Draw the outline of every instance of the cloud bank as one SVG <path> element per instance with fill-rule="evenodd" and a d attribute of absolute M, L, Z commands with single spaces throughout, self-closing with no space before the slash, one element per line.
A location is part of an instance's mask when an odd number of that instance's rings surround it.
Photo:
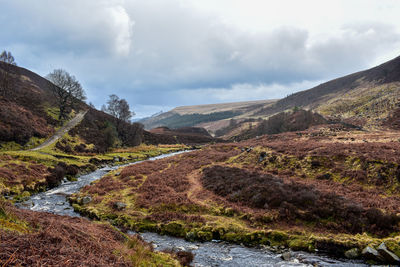
<path fill-rule="evenodd" d="M 5 26 L 0 37 L 0 47 L 12 51 L 20 65 L 44 75 L 56 68 L 62 67 L 78 78 L 86 89 L 89 100 L 99 107 L 108 95 L 114 93 L 128 100 L 138 114 L 149 115 L 162 107 L 273 98 L 279 98 L 298 90 L 307 89 L 323 81 L 373 66 L 380 59 L 386 60 L 400 53 L 400 22 L 379 16 L 357 19 L 357 13 L 364 3 L 358 5 L 342 3 L 343 7 L 332 7 L 345 9 L 355 15 L 327 19 L 326 23 L 318 18 L 313 25 L 309 17 L 313 15 L 309 9 L 315 2 L 305 0 L 304 9 L 296 11 L 305 16 L 292 19 L 276 16 L 265 20 L 262 12 L 257 13 L 257 4 L 272 14 L 281 7 L 266 1 L 252 0 L 247 11 L 245 1 L 220 1 L 221 6 L 214 8 L 211 2 L 169 0 L 123 1 L 77 1 L 52 1 L 48 0 L 26 1 L 18 0 L 10 1 L 0 0 L 3 11 L 0 17 L 0 24 Z M 399 9 L 399 4 L 384 5 L 379 1 L 371 1 L 372 5 L 368 10 L 379 7 L 392 13 Z M 246 14 L 236 21 L 236 14 Z M 248 20 L 255 21 L 253 26 Z M 223 6 L 230 12 L 224 12 Z"/>

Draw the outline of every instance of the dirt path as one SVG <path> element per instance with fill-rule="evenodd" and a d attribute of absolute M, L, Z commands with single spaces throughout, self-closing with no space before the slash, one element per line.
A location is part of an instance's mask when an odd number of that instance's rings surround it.
<path fill-rule="evenodd" d="M 207 190 L 205 190 L 200 180 L 200 174 L 198 170 L 194 170 L 196 171 L 191 172 L 187 177 L 189 181 L 190 187 L 187 192 L 187 196 L 189 200 L 200 206 L 211 208 L 215 206 L 216 202 L 219 198 L 217 197 L 212 193 Z"/>
<path fill-rule="evenodd" d="M 60 128 L 57 132 L 43 143 L 35 148 L 29 150 L 34 151 L 41 149 L 50 145 L 57 141 L 59 139 L 70 130 L 80 123 L 83 119 L 86 113 L 87 113 L 87 109 L 86 111 L 82 111 L 80 112 L 72 119 L 66 124 Z"/>

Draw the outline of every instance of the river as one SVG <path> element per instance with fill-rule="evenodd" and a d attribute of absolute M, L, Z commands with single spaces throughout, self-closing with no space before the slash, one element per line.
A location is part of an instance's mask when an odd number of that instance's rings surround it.
<path fill-rule="evenodd" d="M 153 247 L 157 250 L 169 249 L 190 251 L 195 255 L 193 263 L 194 266 L 277 266 L 355 266 L 368 266 L 360 262 L 334 259 L 321 255 L 313 254 L 302 252 L 290 252 L 291 256 L 290 260 L 283 260 L 281 254 L 274 253 L 266 249 L 255 248 L 251 248 L 219 241 L 215 240 L 212 242 L 188 242 L 183 239 L 160 235 L 155 233 L 139 233 L 146 242 L 153 243 Z M 18 204 L 19 207 L 36 211 L 40 211 L 69 216 L 80 217 L 80 215 L 73 210 L 66 198 L 69 195 L 77 192 L 84 186 L 100 178 L 110 171 L 124 166 L 141 163 L 139 162 L 116 166 L 100 168 L 93 172 L 78 177 L 77 181 L 64 181 L 61 185 L 57 187 L 30 197 L 27 201 Z M 156 160 L 186 152 L 182 151 L 158 156 L 147 160 Z"/>

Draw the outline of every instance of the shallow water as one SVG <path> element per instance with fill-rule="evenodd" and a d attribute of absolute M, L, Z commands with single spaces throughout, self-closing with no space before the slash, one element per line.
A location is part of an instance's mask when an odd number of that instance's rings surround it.
<path fill-rule="evenodd" d="M 287 266 L 363 266 L 367 265 L 357 262 L 337 260 L 324 256 L 300 252 L 292 252 L 292 257 L 290 261 L 282 260 L 281 254 L 274 253 L 265 249 L 250 248 L 218 241 L 199 243 L 189 242 L 182 239 L 166 236 L 162 236 L 155 233 L 140 233 L 144 240 L 153 244 L 156 250 L 163 250 L 168 249 L 190 251 L 195 255 L 193 262 L 194 266 L 278 266 L 282 267 Z M 48 212 L 61 215 L 65 215 L 75 217 L 81 217 L 73 209 L 66 199 L 68 195 L 78 192 L 80 188 L 100 178 L 110 171 L 125 166 L 139 163 L 142 161 L 123 165 L 102 168 L 88 174 L 78 177 L 77 181 L 65 181 L 60 186 L 33 196 L 28 200 L 17 205 L 22 208 L 31 210 Z M 186 151 L 167 154 L 147 159 L 150 160 L 155 160 L 179 154 Z"/>
<path fill-rule="evenodd" d="M 183 239 L 160 235 L 155 233 L 140 233 L 144 240 L 153 244 L 156 250 L 163 250 L 168 249 L 190 251 L 195 255 L 193 265 L 198 267 L 207 266 L 228 266 L 232 267 L 253 266 L 277 266 L 281 267 L 288 266 L 355 266 L 368 266 L 363 264 L 355 262 L 337 260 L 323 256 L 300 252 L 292 252 L 292 259 L 289 261 L 283 261 L 280 254 L 274 253 L 265 249 L 250 248 L 218 241 L 210 242 L 188 242 Z"/>

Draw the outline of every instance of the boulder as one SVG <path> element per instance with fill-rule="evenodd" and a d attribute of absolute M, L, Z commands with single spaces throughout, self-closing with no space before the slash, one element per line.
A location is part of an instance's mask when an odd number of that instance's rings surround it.
<path fill-rule="evenodd" d="M 286 261 L 290 261 L 292 257 L 292 253 L 289 251 L 282 253 L 281 258 Z"/>
<path fill-rule="evenodd" d="M 194 232 L 188 232 L 186 235 L 185 239 L 188 241 L 195 241 L 197 237 L 196 233 Z"/>
<path fill-rule="evenodd" d="M 361 253 L 364 258 L 373 260 L 378 261 L 381 259 L 379 252 L 373 248 L 369 246 L 368 246 L 364 248 Z"/>
<path fill-rule="evenodd" d="M 113 205 L 113 207 L 117 210 L 121 210 L 125 209 L 127 205 L 125 203 L 121 202 L 115 202 Z"/>
<path fill-rule="evenodd" d="M 400 258 L 395 254 L 389 250 L 388 249 L 386 246 L 387 245 L 383 242 L 382 242 L 377 249 L 378 253 L 381 255 L 385 262 L 390 263 L 399 264 L 400 262 Z"/>
<path fill-rule="evenodd" d="M 86 196 L 82 198 L 81 202 L 84 206 L 85 205 L 91 202 L 92 200 L 93 199 L 89 196 Z"/>
<path fill-rule="evenodd" d="M 360 252 L 358 248 L 353 248 L 351 249 L 346 251 L 344 255 L 345 255 L 346 258 L 350 259 L 354 259 L 359 257 L 360 256 Z"/>

